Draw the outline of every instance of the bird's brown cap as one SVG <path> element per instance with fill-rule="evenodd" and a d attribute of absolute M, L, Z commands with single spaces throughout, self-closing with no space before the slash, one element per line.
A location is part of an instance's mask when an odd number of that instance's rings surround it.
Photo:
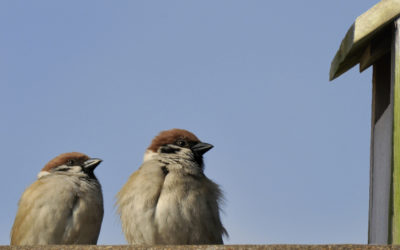
<path fill-rule="evenodd" d="M 162 131 L 152 140 L 151 144 L 148 148 L 148 150 L 150 150 L 156 153 L 159 147 L 167 144 L 171 144 L 175 143 L 178 139 L 183 139 L 188 141 L 189 142 L 200 142 L 200 140 L 192 133 L 188 131 L 187 130 L 174 128 L 175 129 L 165 130 L 167 131 Z"/>
<path fill-rule="evenodd" d="M 42 170 L 43 171 L 48 171 L 58 166 L 60 166 L 67 163 L 70 160 L 72 160 L 78 163 L 82 163 L 89 159 L 90 158 L 86 155 L 82 153 L 76 152 L 72 152 L 68 153 L 64 153 L 59 155 L 51 160 L 46 164 Z"/>

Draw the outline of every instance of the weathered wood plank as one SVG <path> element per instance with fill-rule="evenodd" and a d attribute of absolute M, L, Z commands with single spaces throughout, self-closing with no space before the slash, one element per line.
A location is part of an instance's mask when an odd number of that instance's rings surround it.
<path fill-rule="evenodd" d="M 334 79 L 354 66 L 359 62 L 362 55 L 371 38 L 384 27 L 389 23 L 391 23 L 396 17 L 400 15 L 400 0 L 382 0 L 366 12 L 357 18 L 346 34 L 331 64 L 330 73 L 330 80 Z"/>
<path fill-rule="evenodd" d="M 392 65 L 391 69 L 393 92 L 394 92 L 393 101 L 394 110 L 393 131 L 393 147 L 392 176 L 392 199 L 391 220 L 391 239 L 388 243 L 395 244 L 400 244 L 400 67 L 400 23 L 400 19 L 395 20 L 395 34 L 394 36 L 391 54 L 392 54 Z"/>
<path fill-rule="evenodd" d="M 373 128 L 373 134 L 372 138 L 373 142 L 371 146 L 371 157 L 370 196 L 369 227 L 368 244 L 388 244 L 389 224 L 389 214 L 391 179 L 392 145 L 392 135 L 393 113 L 392 105 L 389 105 L 376 123 Z"/>

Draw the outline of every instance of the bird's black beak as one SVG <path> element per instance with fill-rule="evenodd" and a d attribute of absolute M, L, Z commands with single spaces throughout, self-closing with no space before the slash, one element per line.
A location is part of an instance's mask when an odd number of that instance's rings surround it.
<path fill-rule="evenodd" d="M 213 145 L 206 143 L 201 142 L 199 143 L 198 143 L 191 148 L 194 153 L 199 155 L 201 156 L 208 151 L 213 148 Z"/>
<path fill-rule="evenodd" d="M 88 170 L 93 170 L 103 161 L 100 159 L 96 158 L 92 158 L 84 162 L 83 167 L 84 168 Z"/>

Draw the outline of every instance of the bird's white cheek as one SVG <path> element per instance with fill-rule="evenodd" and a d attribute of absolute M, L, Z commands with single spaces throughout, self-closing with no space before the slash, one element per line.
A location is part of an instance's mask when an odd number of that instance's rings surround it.
<path fill-rule="evenodd" d="M 46 175 L 51 174 L 47 171 L 40 171 L 37 176 L 38 179 Z"/>
<path fill-rule="evenodd" d="M 82 168 L 79 166 L 71 166 L 68 171 L 68 172 L 77 173 L 81 173 L 82 172 Z"/>
<path fill-rule="evenodd" d="M 143 162 L 145 162 L 153 159 L 159 154 L 157 153 L 156 153 L 150 150 L 146 150 L 145 154 L 144 155 Z"/>

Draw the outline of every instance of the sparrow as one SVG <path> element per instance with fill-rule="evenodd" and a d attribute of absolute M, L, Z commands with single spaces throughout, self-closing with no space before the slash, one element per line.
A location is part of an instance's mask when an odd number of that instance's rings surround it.
<path fill-rule="evenodd" d="M 93 171 L 103 160 L 95 158 L 90 158 L 84 154 L 76 152 L 62 154 L 49 161 L 38 174 L 38 179 L 29 186 L 24 192 L 19 201 L 17 214 L 11 232 L 11 245 L 36 245 L 59 244 L 96 244 L 98 239 L 103 217 L 103 200 L 101 186 Z"/>
<path fill-rule="evenodd" d="M 223 244 L 223 236 L 228 234 L 220 221 L 220 203 L 223 199 L 221 190 L 218 185 L 205 176 L 204 171 L 203 154 L 210 150 L 213 146 L 207 143 L 202 142 L 191 132 L 181 129 L 173 129 L 162 132 L 154 138 L 145 153 L 143 163 L 137 171 L 133 173 L 117 195 L 117 210 L 120 216 L 123 231 L 127 240 L 131 244 L 153 245 L 158 244 Z"/>

